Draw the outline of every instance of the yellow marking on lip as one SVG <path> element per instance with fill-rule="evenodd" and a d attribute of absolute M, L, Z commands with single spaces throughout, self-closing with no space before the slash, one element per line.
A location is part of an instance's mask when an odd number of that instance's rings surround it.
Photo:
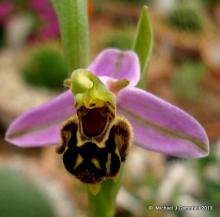
<path fill-rule="evenodd" d="M 120 149 L 122 147 L 123 143 L 123 139 L 120 135 L 116 134 L 114 140 L 115 138 L 115 142 L 118 148 Z"/>
<path fill-rule="evenodd" d="M 95 143 L 98 148 L 105 148 L 106 146 L 106 144 L 102 142 L 98 142 L 96 143 Z"/>
<path fill-rule="evenodd" d="M 119 152 L 119 148 L 117 146 L 114 151 L 115 153 L 119 158 L 121 161 L 121 157 Z"/>
<path fill-rule="evenodd" d="M 107 158 L 106 167 L 106 173 L 109 174 L 111 173 L 111 169 L 110 171 L 111 167 L 110 169 L 111 163 L 111 153 L 109 153 Z"/>
<path fill-rule="evenodd" d="M 67 141 L 67 143 L 68 143 L 72 135 L 72 132 L 70 131 L 65 131 L 64 130 L 63 135 Z"/>
<path fill-rule="evenodd" d="M 101 170 L 102 169 L 99 162 L 96 158 L 92 158 L 91 162 L 93 163 L 96 168 Z"/>
<path fill-rule="evenodd" d="M 80 133 L 79 129 L 78 131 L 77 129 L 77 134 L 76 135 L 77 139 L 77 143 L 76 146 L 79 147 L 83 146 L 85 143 L 85 142 L 81 140 Z"/>
<path fill-rule="evenodd" d="M 95 196 L 96 195 L 100 192 L 101 187 L 100 183 L 95 183 L 97 184 L 89 184 L 87 185 L 88 187 L 89 192 Z"/>
<path fill-rule="evenodd" d="M 75 165 L 74 166 L 74 171 L 83 161 L 83 157 L 79 154 L 78 154 Z"/>

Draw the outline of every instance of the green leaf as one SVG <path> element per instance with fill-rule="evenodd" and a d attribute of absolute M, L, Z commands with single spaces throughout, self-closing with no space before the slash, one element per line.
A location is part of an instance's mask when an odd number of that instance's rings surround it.
<path fill-rule="evenodd" d="M 55 10 L 58 17 L 59 24 L 61 33 L 61 38 L 63 46 L 65 59 L 68 65 L 70 71 L 71 73 L 74 69 L 81 68 L 86 68 L 88 61 L 88 25 L 87 4 L 87 0 L 51 0 Z"/>
<path fill-rule="evenodd" d="M 10 166 L 1 166 L 0 171 L 0 210 L 1 216 L 8 217 L 41 217 L 39 216 L 46 217 L 55 217 L 54 213 L 53 208 L 50 203 L 49 199 L 43 189 L 42 189 L 34 182 L 36 177 L 29 177 L 28 173 L 24 172 L 26 169 L 21 170 L 19 167 L 16 169 Z"/>
<path fill-rule="evenodd" d="M 134 42 L 133 47 L 132 49 L 136 52 L 139 58 L 141 69 L 141 78 L 138 85 L 140 88 L 144 89 L 146 88 L 147 78 L 147 72 L 146 72 L 148 67 L 152 52 L 153 44 L 153 32 L 149 16 L 148 9 L 145 5 L 142 10 L 141 15 L 139 19 L 135 38 Z"/>

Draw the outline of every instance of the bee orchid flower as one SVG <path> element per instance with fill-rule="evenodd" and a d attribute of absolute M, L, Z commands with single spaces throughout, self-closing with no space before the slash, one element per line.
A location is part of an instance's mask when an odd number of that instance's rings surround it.
<path fill-rule="evenodd" d="M 105 116 L 106 110 L 101 110 L 99 105 L 94 111 L 87 116 L 87 111 L 83 110 L 81 106 L 84 88 L 83 86 L 79 87 L 74 86 L 75 79 L 81 80 L 81 84 L 86 86 L 93 87 L 97 83 L 97 92 L 91 92 L 87 93 L 86 97 L 91 96 L 91 97 L 86 99 L 90 106 L 95 106 L 91 103 L 92 93 L 97 96 L 112 103 L 114 110 L 111 116 L 120 117 L 124 121 L 127 128 L 124 132 L 132 131 L 129 140 L 133 139 L 132 143 L 148 150 L 164 153 L 168 155 L 187 158 L 194 157 L 202 157 L 207 155 L 209 151 L 209 142 L 206 133 L 200 124 L 191 116 L 175 106 L 146 91 L 135 87 L 140 79 L 140 68 L 137 55 L 132 51 L 122 51 L 115 49 L 106 49 L 99 54 L 87 69 L 87 73 L 91 80 L 84 77 L 72 78 L 72 91 L 68 90 L 58 96 L 42 106 L 32 109 L 24 113 L 15 120 L 9 127 L 6 133 L 6 139 L 8 142 L 21 147 L 45 147 L 64 143 L 60 148 L 59 152 L 64 152 L 65 146 L 68 145 L 67 139 L 74 143 L 74 138 L 65 130 L 70 126 L 73 132 L 76 121 L 73 116 L 81 114 L 82 126 L 88 133 L 93 140 L 95 134 L 99 134 L 104 128 L 105 122 L 103 121 Z M 89 148 L 88 154 L 94 151 L 99 159 L 101 152 L 97 152 L 105 146 L 100 143 L 100 149 L 92 149 L 92 143 L 86 142 Z M 75 156 L 76 168 L 84 159 L 83 152 L 80 148 L 81 153 Z M 90 159 L 98 170 L 102 167 L 102 160 Z M 107 165 L 110 151 L 102 154 L 106 156 L 106 170 L 108 170 Z M 66 159 L 73 158 L 75 151 L 66 155 Z M 88 182 L 99 181 L 99 177 L 92 177 Z M 83 181 L 85 174 L 81 174 L 78 178 Z M 102 85 L 106 88 L 100 92 Z M 105 91 L 112 90 L 110 95 Z M 116 140 L 125 139 L 116 137 Z M 83 144 L 78 144 L 79 149 Z M 123 157 L 120 152 L 121 162 Z M 105 107 L 110 110 L 111 106 Z M 107 120 L 111 120 L 110 115 Z M 116 158 L 120 154 L 115 154 Z M 98 104 L 99 100 L 94 103 Z M 79 91 L 76 93 L 77 87 Z M 90 121 L 90 125 L 86 123 Z M 99 146 L 97 142 L 95 146 Z"/>

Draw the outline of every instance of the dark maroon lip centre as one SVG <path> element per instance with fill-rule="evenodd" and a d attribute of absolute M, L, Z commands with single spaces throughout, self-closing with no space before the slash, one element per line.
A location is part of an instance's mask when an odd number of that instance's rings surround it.
<path fill-rule="evenodd" d="M 84 134 L 89 137 L 94 137 L 100 135 L 103 131 L 106 125 L 108 117 L 106 112 L 104 112 L 106 108 L 96 108 L 94 109 L 88 109 L 88 112 L 84 115 L 81 118 L 82 122 L 82 126 Z"/>

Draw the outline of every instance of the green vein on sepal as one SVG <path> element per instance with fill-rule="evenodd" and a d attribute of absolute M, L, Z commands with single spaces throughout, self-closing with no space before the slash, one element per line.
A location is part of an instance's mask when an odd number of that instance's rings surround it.
<path fill-rule="evenodd" d="M 209 150 L 207 145 L 200 139 L 194 136 L 185 134 L 185 133 L 174 130 L 161 125 L 158 123 L 154 122 L 142 117 L 137 114 L 135 114 L 127 109 L 125 108 L 120 107 L 120 108 L 126 116 L 127 117 L 129 117 L 139 123 L 144 127 L 148 127 L 155 130 L 155 131 L 159 131 L 157 132 L 166 136 L 169 136 L 173 138 L 185 140 L 190 142 L 197 146 L 203 154 L 205 157 L 209 152 Z"/>

